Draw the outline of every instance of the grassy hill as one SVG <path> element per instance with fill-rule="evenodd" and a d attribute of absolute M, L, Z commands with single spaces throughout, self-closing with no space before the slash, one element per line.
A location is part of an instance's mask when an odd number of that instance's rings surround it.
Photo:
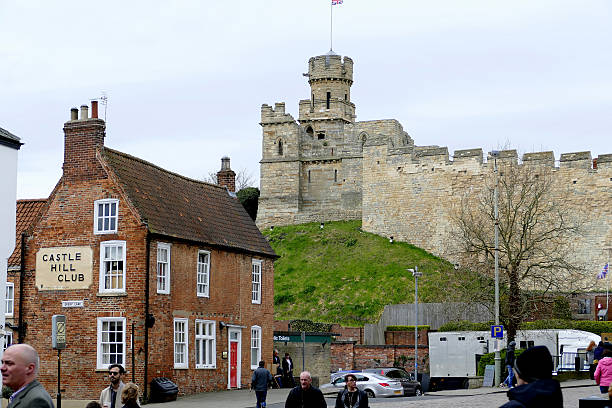
<path fill-rule="evenodd" d="M 275 263 L 275 318 L 280 319 L 308 319 L 320 322 L 336 322 L 348 325 L 359 325 L 377 322 L 385 304 L 414 303 L 414 278 L 406 269 L 417 265 L 423 276 L 419 281 L 419 302 L 433 302 L 448 298 L 448 288 L 452 286 L 453 265 L 415 246 L 399 242 L 390 243 L 388 239 L 361 231 L 361 221 L 342 222 L 326 222 L 323 229 L 316 223 L 282 227 L 276 227 L 271 231 L 264 231 L 274 249 L 281 257 Z"/>

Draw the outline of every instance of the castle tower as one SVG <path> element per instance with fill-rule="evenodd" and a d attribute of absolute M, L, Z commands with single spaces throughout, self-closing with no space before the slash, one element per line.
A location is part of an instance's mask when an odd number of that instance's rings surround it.
<path fill-rule="evenodd" d="M 340 119 L 346 122 L 355 122 L 355 105 L 351 102 L 350 91 L 353 81 L 353 60 L 348 57 L 342 57 L 330 51 L 326 54 L 310 58 L 308 65 L 308 75 L 311 91 L 309 100 L 301 100 L 299 106 L 299 122 L 306 127 L 306 122 L 320 120 L 336 120 Z"/>
<path fill-rule="evenodd" d="M 266 104 L 261 106 L 262 146 L 260 197 L 257 222 L 260 227 L 317 221 L 359 218 L 361 214 L 361 136 L 355 133 L 355 105 L 351 102 L 350 91 L 353 81 L 353 61 L 348 57 L 343 57 L 330 51 L 326 54 L 310 58 L 308 64 L 308 82 L 310 86 L 310 98 L 299 101 L 299 121 L 295 120 L 292 115 L 285 113 L 285 103 L 277 103 L 272 107 Z"/>

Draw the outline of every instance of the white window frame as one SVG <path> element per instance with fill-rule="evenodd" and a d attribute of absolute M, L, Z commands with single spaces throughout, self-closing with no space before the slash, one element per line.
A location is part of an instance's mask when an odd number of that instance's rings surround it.
<path fill-rule="evenodd" d="M 6 286 L 5 299 L 6 300 L 5 307 L 5 317 L 13 317 L 14 313 L 14 283 L 10 282 L 6 282 Z"/>
<path fill-rule="evenodd" d="M 168 243 L 163 243 L 159 242 L 157 245 L 157 262 L 156 266 L 157 274 L 157 294 L 169 294 L 170 292 L 171 263 L 171 245 Z M 166 285 L 160 285 L 160 278 L 162 277 L 160 274 L 160 267 L 165 266 L 165 272 L 163 277 Z M 166 251 L 167 256 L 165 262 L 161 261 L 160 263 L 160 251 Z"/>
<path fill-rule="evenodd" d="M 211 255 L 210 251 L 203 250 L 199 250 L 198 253 L 197 263 L 196 284 L 196 293 L 197 297 L 210 297 L 210 277 Z M 200 255 L 205 254 L 207 255 L 208 263 L 200 263 Z M 200 290 L 201 285 L 205 286 L 203 291 Z M 202 271 L 202 267 L 206 266 L 206 271 Z"/>
<path fill-rule="evenodd" d="M 6 349 L 8 346 L 13 344 L 13 331 L 11 330 L 7 330 L 6 332 L 5 330 L 4 338 L 3 351 L 6 350 Z"/>
<path fill-rule="evenodd" d="M 109 344 L 121 345 L 123 353 L 117 354 L 121 356 L 121 362 L 117 361 L 116 363 L 125 366 L 126 362 L 126 344 L 127 332 L 126 319 L 119 317 L 97 317 L 97 369 L 107 369 L 114 362 L 104 363 L 103 344 L 102 346 L 103 336 L 103 329 L 104 323 L 108 323 L 112 322 L 121 323 L 122 327 L 122 342 L 109 342 Z"/>
<path fill-rule="evenodd" d="M 174 333 L 173 337 L 174 351 L 173 355 L 174 361 L 174 369 L 187 369 L 188 367 L 188 319 L 186 318 L 175 318 L 173 323 Z M 185 348 L 182 350 L 177 352 L 177 348 L 182 345 Z M 182 356 L 182 362 L 177 360 L 178 355 Z M 176 329 L 182 325 L 182 329 Z"/>
<path fill-rule="evenodd" d="M 94 234 L 104 234 L 117 233 L 118 229 L 119 199 L 102 199 L 94 201 Z M 115 204 L 115 215 L 113 216 L 111 215 L 107 216 L 99 214 L 99 205 L 104 205 L 109 203 L 109 209 L 112 204 Z M 110 219 L 108 220 L 114 219 L 114 229 L 109 227 L 108 229 L 99 229 L 98 222 L 101 217 Z"/>
<path fill-rule="evenodd" d="M 126 251 L 127 253 L 126 241 L 112 240 L 114 241 L 104 241 L 100 243 L 100 260 L 99 283 L 99 293 L 126 293 Z M 104 252 L 106 247 L 111 247 L 113 246 L 118 247 L 122 247 L 122 256 L 119 260 L 119 257 L 110 261 L 112 262 L 121 261 L 123 265 L 122 277 L 121 277 L 123 285 L 121 288 L 111 289 L 107 289 L 105 286 L 105 280 L 106 276 Z"/>
<path fill-rule="evenodd" d="M 216 369 L 216 321 L 195 319 L 195 354 L 196 352 L 195 365 L 196 369 Z M 203 361 L 205 357 L 204 352 L 206 350 L 212 350 L 209 356 L 209 361 Z M 209 333 L 204 334 L 206 328 L 210 329 Z M 212 346 L 208 347 L 210 343 Z"/>
<path fill-rule="evenodd" d="M 251 338 L 250 351 L 251 351 L 250 355 L 251 369 L 253 370 L 258 368 L 259 361 L 261 361 L 261 348 L 262 332 L 261 327 L 256 325 L 257 326 L 251 326 Z M 255 359 L 256 363 L 252 365 L 254 353 L 256 357 Z"/>
<path fill-rule="evenodd" d="M 262 261 L 260 260 L 253 259 L 252 262 L 252 300 L 251 298 L 253 304 L 261 304 L 262 294 Z"/>

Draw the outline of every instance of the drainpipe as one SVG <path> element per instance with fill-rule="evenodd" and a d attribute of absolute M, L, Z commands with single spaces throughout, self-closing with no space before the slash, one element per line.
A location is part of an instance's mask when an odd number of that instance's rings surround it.
<path fill-rule="evenodd" d="M 145 401 L 148 401 L 148 350 L 149 346 L 148 342 L 149 326 L 150 321 L 149 312 L 149 293 L 150 257 L 150 234 L 147 227 L 146 240 L 146 253 L 145 257 L 146 261 L 145 274 L 145 318 L 144 323 L 145 328 L 144 339 L 144 390 L 143 397 Z"/>
<path fill-rule="evenodd" d="M 21 250 L 19 286 L 19 307 L 18 330 L 18 343 L 23 343 L 25 339 L 25 331 L 23 315 L 24 313 L 24 296 L 23 291 L 24 285 L 26 246 L 26 240 L 27 234 L 24 232 L 22 232 L 21 237 Z"/>

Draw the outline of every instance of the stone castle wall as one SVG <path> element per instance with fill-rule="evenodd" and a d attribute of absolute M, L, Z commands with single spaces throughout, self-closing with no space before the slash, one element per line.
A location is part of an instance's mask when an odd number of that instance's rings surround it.
<path fill-rule="evenodd" d="M 257 222 L 260 228 L 282 225 L 362 218 L 363 230 L 409 242 L 452 261 L 451 209 L 458 204 L 466 191 L 478 190 L 483 186 L 485 177 L 492 172 L 491 160 L 484 160 L 482 148 L 454 151 L 451 161 L 448 148 L 437 146 L 417 146 L 399 122 L 393 119 L 355 122 L 354 105 L 349 98 L 353 75 L 353 60 L 330 53 L 309 59 L 308 70 L 311 98 L 300 101 L 298 121 L 285 112 L 285 104 L 262 105 L 261 116 L 263 156 L 261 162 L 261 192 Z M 554 174 L 555 186 L 554 196 L 586 214 L 584 235 L 576 236 L 576 256 L 595 272 L 607 261 L 606 246 L 612 246 L 612 155 L 599 155 L 595 169 L 590 152 L 565 153 L 560 156 L 558 168 L 552 151 L 523 154 L 521 165 L 547 165 Z M 515 150 L 501 151 L 497 163 L 520 163 Z"/>

